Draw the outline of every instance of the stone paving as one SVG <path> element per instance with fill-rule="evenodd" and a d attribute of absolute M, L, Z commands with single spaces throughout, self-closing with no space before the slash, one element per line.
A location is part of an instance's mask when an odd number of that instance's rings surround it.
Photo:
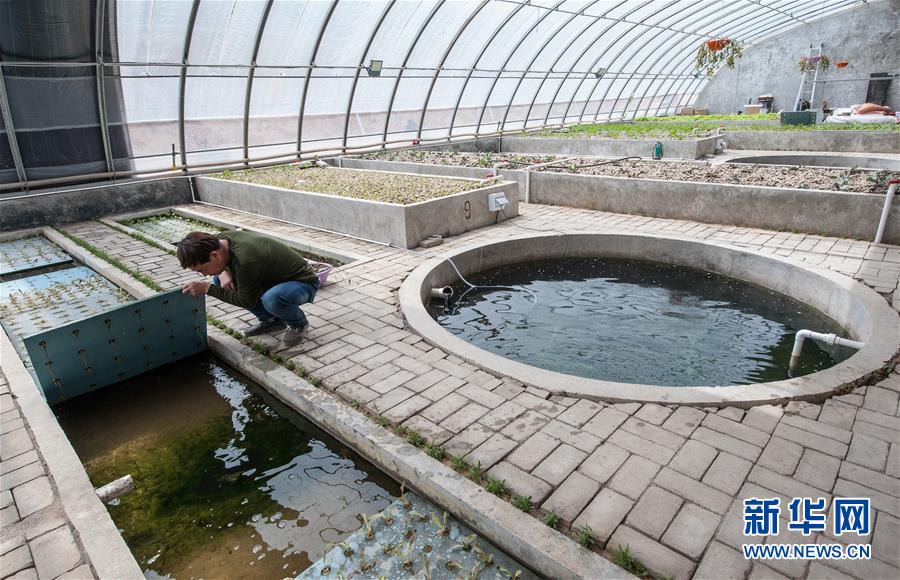
<path fill-rule="evenodd" d="M 422 434 L 429 441 L 502 479 L 514 494 L 532 497 L 536 517 L 551 511 L 560 516 L 566 530 L 590 526 L 599 550 L 627 546 L 653 574 L 675 578 L 897 578 L 900 572 L 900 375 L 817 404 L 795 402 L 784 406 L 759 406 L 748 410 L 603 403 L 551 395 L 550 391 L 494 376 L 428 344 L 404 328 L 395 293 L 406 275 L 424 260 L 454 246 L 524 234 L 524 230 L 547 232 L 621 231 L 667 233 L 727 243 L 802 260 L 838 271 L 870 285 L 899 308 L 900 248 L 859 241 L 546 206 L 521 205 L 522 216 L 501 225 L 470 232 L 429 251 L 414 252 L 376 245 L 215 207 L 194 205 L 185 208 L 219 219 L 366 256 L 361 260 L 336 270 L 313 304 L 304 307 L 312 323 L 306 342 L 278 353 L 307 369 L 324 388 Z M 763 540 L 742 537 L 742 499 L 752 497 L 807 497 L 872 497 L 875 532 L 867 538 L 816 534 L 806 537 L 783 527 L 776 543 L 872 543 L 872 558 L 867 561 L 743 560 L 739 545 Z M 196 276 L 179 268 L 174 258 L 95 221 L 66 226 L 65 230 L 97 246 L 169 289 Z M 248 312 L 209 300 L 209 312 L 238 330 L 254 318 Z M 277 351 L 278 337 L 262 337 Z"/>
<path fill-rule="evenodd" d="M 64 512 L 52 479 L 48 474 L 39 450 L 35 446 L 19 407 L 10 392 L 6 377 L 0 372 L 0 476 L 0 577 L 12 580 L 89 579 L 95 577 L 87 561 Z"/>

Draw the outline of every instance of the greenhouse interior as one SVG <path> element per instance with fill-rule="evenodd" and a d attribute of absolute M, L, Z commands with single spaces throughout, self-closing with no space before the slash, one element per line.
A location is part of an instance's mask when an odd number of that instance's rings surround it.
<path fill-rule="evenodd" d="M 900 0 L 0 0 L 0 577 L 4 580 L 326 578 L 415 579 L 896 580 L 900 571 L 900 199 Z"/>

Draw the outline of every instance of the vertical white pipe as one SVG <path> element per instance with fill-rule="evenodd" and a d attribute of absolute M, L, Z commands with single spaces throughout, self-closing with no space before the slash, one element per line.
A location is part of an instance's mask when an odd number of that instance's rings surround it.
<path fill-rule="evenodd" d="M 889 215 L 893 197 L 896 192 L 900 180 L 891 180 L 887 191 L 874 243 L 881 244 Z"/>

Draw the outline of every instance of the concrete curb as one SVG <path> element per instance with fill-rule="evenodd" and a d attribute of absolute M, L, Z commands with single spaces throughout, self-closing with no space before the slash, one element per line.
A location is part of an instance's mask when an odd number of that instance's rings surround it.
<path fill-rule="evenodd" d="M 52 228 L 44 227 L 41 233 L 48 239 L 62 248 L 75 259 L 90 267 L 108 279 L 113 280 L 111 276 L 120 274 L 119 270 L 107 262 L 95 256 L 87 250 L 76 244 Z M 116 280 L 116 285 L 123 289 L 131 295 L 139 298 L 152 295 L 157 292 L 138 281 L 128 276 L 123 278 L 120 282 Z"/>
<path fill-rule="evenodd" d="M 781 404 L 794 399 L 815 400 L 827 398 L 881 369 L 900 350 L 900 316 L 878 294 L 846 277 L 821 268 L 813 268 L 798 261 L 768 255 L 724 244 L 704 242 L 684 237 L 626 233 L 582 234 L 563 235 L 529 235 L 458 249 L 444 256 L 433 258 L 413 271 L 401 286 L 399 293 L 400 308 L 410 327 L 430 343 L 481 368 L 557 394 L 615 402 L 647 402 L 701 406 L 732 406 L 747 407 L 763 404 Z M 690 266 L 723 274 L 764 286 L 807 303 L 830 316 L 867 345 L 848 359 L 828 369 L 798 378 L 750 385 L 679 387 L 622 383 L 583 378 L 539 368 L 511 360 L 479 348 L 451 334 L 431 318 L 424 305 L 432 288 L 454 283 L 459 279 L 446 258 L 451 258 L 464 276 L 504 264 L 539 259 L 590 256 L 640 259 Z"/>
<path fill-rule="evenodd" d="M 5 331 L 0 333 L 0 357 L 3 361 L 3 371 L 8 380 L 10 388 L 33 435 L 37 447 L 46 464 L 49 473 L 59 494 L 62 507 L 75 530 L 88 559 L 100 579 L 135 579 L 144 580 L 144 574 L 112 520 L 106 508 L 97 496 L 79 458 L 23 363 L 20 359 Z"/>
<path fill-rule="evenodd" d="M 634 579 L 632 575 L 599 555 L 578 546 L 575 542 L 493 495 L 390 432 L 372 423 L 365 415 L 349 408 L 336 397 L 310 384 L 282 366 L 261 355 L 212 326 L 207 330 L 210 349 L 230 364 L 263 386 L 282 401 L 348 445 L 393 477 L 410 483 L 410 487 L 489 539 L 493 543 L 540 574 L 554 578 Z M 129 276 L 88 253 L 85 263 L 119 286 L 134 285 Z M 59 243 L 68 253 L 80 248 L 64 237 Z M 155 293 L 147 288 L 137 296 L 144 297 Z"/>

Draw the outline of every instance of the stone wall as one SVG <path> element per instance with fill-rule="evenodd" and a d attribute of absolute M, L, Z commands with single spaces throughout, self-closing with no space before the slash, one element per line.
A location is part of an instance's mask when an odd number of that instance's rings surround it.
<path fill-rule="evenodd" d="M 747 49 L 734 68 L 719 71 L 694 100 L 697 107 L 706 108 L 714 114 L 735 112 L 762 94 L 773 94 L 775 110 L 793 110 L 801 78 L 797 65 L 801 57 L 807 55 L 809 46 L 824 43 L 824 52 L 832 62 L 832 66 L 821 79 L 836 81 L 843 79 L 864 79 L 841 82 L 819 83 L 813 103 L 816 108 L 824 99 L 832 107 L 848 107 L 865 101 L 870 73 L 898 71 L 897 56 L 900 52 L 900 0 L 874 1 L 775 36 Z M 900 107 L 900 78 L 891 82 L 886 105 L 896 110 Z M 840 70 L 833 66 L 834 61 L 849 60 L 849 66 Z"/>

